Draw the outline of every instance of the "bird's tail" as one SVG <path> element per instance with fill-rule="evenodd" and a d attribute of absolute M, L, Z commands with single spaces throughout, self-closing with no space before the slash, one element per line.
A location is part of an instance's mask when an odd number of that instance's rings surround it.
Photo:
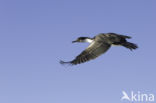
<path fill-rule="evenodd" d="M 136 44 L 128 42 L 126 42 L 121 45 L 131 50 L 138 48 L 138 46 Z"/>
<path fill-rule="evenodd" d="M 124 35 L 119 35 L 122 37 L 126 39 L 130 39 L 132 37 Z"/>

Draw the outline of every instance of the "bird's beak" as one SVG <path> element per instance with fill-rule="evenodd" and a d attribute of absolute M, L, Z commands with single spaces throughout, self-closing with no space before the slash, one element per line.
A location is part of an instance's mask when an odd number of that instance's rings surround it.
<path fill-rule="evenodd" d="M 76 40 L 74 41 L 71 42 L 74 43 L 78 41 Z"/>

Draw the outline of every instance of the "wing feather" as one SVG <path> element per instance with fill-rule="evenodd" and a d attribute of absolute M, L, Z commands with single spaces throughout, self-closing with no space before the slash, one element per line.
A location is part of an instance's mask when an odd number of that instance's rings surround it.
<path fill-rule="evenodd" d="M 80 64 L 96 58 L 107 51 L 110 47 L 110 45 L 106 43 L 102 42 L 94 42 L 92 43 L 82 52 L 77 56 L 76 57 L 75 59 L 69 62 L 65 62 L 61 61 L 63 63 L 61 64 L 68 63 L 74 65 Z"/>

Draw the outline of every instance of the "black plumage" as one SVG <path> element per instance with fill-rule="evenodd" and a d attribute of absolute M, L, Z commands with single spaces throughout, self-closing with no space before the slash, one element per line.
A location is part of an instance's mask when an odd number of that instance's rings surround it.
<path fill-rule="evenodd" d="M 73 60 L 69 62 L 60 61 L 61 64 L 65 64 L 67 63 L 73 65 L 80 64 L 96 58 L 107 51 L 111 46 L 112 45 L 118 45 L 123 46 L 131 50 L 138 48 L 138 46 L 136 44 L 128 42 L 127 41 L 126 39 L 130 39 L 131 37 L 123 35 L 113 33 L 109 33 L 103 34 L 105 33 L 101 33 L 99 34 L 93 38 L 85 37 L 81 37 L 79 38 L 75 41 L 72 42 L 87 42 L 87 40 L 88 40 L 92 41 L 88 47 Z"/>

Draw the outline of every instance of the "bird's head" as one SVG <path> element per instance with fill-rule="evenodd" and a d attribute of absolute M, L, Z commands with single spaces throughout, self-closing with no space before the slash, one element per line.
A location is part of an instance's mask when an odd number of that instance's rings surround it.
<path fill-rule="evenodd" d="M 73 43 L 78 42 L 86 42 L 87 39 L 91 39 L 88 37 L 80 37 L 75 40 L 71 42 Z"/>

